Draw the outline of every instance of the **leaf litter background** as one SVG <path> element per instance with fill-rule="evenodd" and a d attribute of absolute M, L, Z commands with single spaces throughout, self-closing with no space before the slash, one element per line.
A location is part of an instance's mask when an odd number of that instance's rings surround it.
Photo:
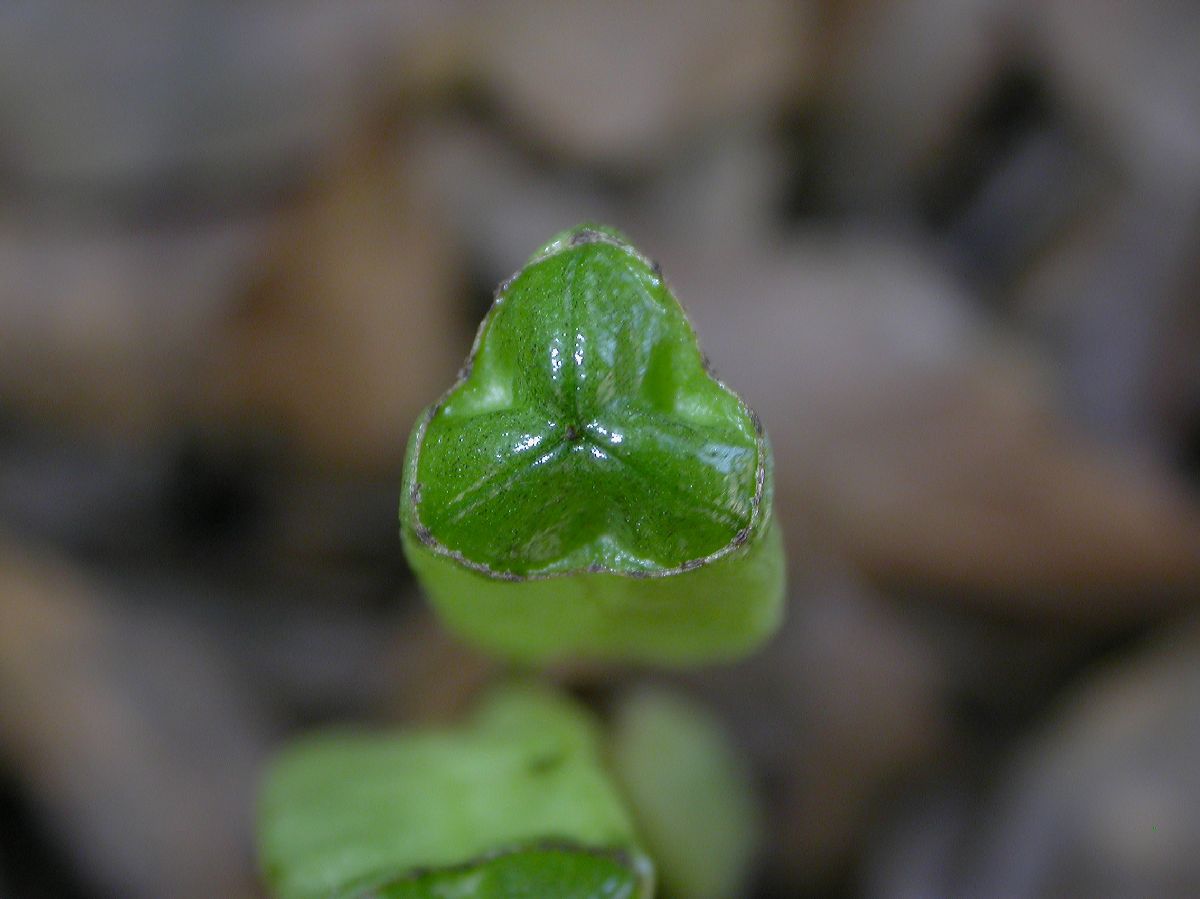
<path fill-rule="evenodd" d="M 495 285 L 553 232 L 589 218 L 618 225 L 665 268 L 718 371 L 762 414 L 772 436 L 792 573 L 788 623 L 762 653 L 734 666 L 678 674 L 572 665 L 553 675 L 600 709 L 633 684 L 672 683 L 716 712 L 751 767 L 769 825 L 745 897 L 1183 895 L 1200 893 L 1200 301 L 1200 14 L 1167 0 L 860 0 L 636 3 L 298 2 L 97 4 L 50 0 L 0 10 L 0 897 L 254 897 L 252 802 L 262 761 L 291 736 L 322 724 L 450 721 L 497 672 L 489 661 L 443 635 L 401 560 L 395 515 L 403 443 L 416 412 L 450 382 Z"/>

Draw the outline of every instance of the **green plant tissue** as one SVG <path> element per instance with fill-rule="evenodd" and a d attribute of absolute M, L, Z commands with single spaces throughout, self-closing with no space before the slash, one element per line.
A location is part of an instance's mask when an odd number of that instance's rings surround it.
<path fill-rule="evenodd" d="M 419 418 L 409 442 L 401 504 L 401 528 L 406 554 L 447 626 L 494 653 L 527 663 L 584 656 L 687 665 L 746 654 L 777 628 L 785 589 L 782 544 L 773 513 L 772 456 L 765 431 L 749 407 L 710 371 L 694 330 L 657 268 L 613 229 L 584 225 L 555 237 L 498 290 L 458 381 Z"/>
<path fill-rule="evenodd" d="M 727 899 L 739 895 L 761 833 L 760 812 L 747 771 L 718 721 L 703 707 L 674 692 L 643 687 L 624 699 L 618 708 L 612 730 L 610 755 L 614 771 L 629 801 L 646 848 L 655 861 L 662 892 L 669 899 Z"/>
<path fill-rule="evenodd" d="M 508 686 L 493 693 L 468 723 L 458 728 L 409 730 L 390 734 L 332 734 L 306 739 L 286 750 L 269 771 L 260 801 L 259 843 L 263 873 L 278 899 L 345 899 L 397 897 L 408 899 L 537 895 L 592 899 L 645 899 L 652 894 L 652 866 L 635 842 L 631 820 L 602 766 L 596 726 L 583 710 L 546 689 Z"/>

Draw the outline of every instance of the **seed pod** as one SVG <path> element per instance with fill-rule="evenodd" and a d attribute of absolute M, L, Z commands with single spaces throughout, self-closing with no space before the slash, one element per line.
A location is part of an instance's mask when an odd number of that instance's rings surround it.
<path fill-rule="evenodd" d="M 772 462 L 766 434 L 748 406 L 710 373 L 689 320 L 664 283 L 659 269 L 613 230 L 585 225 L 555 237 L 498 290 L 459 379 L 418 421 L 408 447 L 401 507 L 402 536 L 408 558 L 447 625 L 467 639 L 515 661 L 538 662 L 566 656 L 686 663 L 743 655 L 773 631 L 780 618 L 784 585 L 781 537 L 772 516 Z"/>
<path fill-rule="evenodd" d="M 494 899 L 517 896 L 553 896 L 562 899 L 647 899 L 653 894 L 654 868 L 635 841 L 632 824 L 618 791 L 603 766 L 598 728 L 586 711 L 548 690 L 513 684 L 494 691 L 465 726 L 442 729 L 413 729 L 390 734 L 336 733 L 309 738 L 288 748 L 269 768 L 259 807 L 259 859 L 273 895 L 281 899 L 444 899 L 449 896 Z"/>

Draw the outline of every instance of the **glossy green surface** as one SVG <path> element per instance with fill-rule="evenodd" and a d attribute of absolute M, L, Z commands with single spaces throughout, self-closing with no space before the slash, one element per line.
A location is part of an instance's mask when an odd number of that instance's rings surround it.
<path fill-rule="evenodd" d="M 582 227 L 556 237 L 498 291 L 459 382 L 421 417 L 410 441 L 402 503 L 402 531 L 409 559 L 446 620 L 457 632 L 501 654 L 531 662 L 571 654 L 687 662 L 742 654 L 778 624 L 783 590 L 782 556 L 771 508 L 771 458 L 765 435 L 747 406 L 708 371 L 689 322 L 655 267 L 612 230 Z"/>
<path fill-rule="evenodd" d="M 569 572 L 600 566 L 613 571 L 664 571 L 718 552 L 751 524 L 759 446 L 754 421 L 742 403 L 707 374 L 686 317 L 653 270 L 624 246 L 603 238 L 562 247 L 526 267 L 500 296 L 487 319 L 467 380 L 445 397 L 425 428 L 417 474 L 421 486 L 419 518 L 436 540 L 493 571 L 521 575 Z"/>
<path fill-rule="evenodd" d="M 337 734 L 309 739 L 292 747 L 271 766 L 260 803 L 259 844 L 264 875 L 278 899 L 352 899 L 386 886 L 397 896 L 444 896 L 538 895 L 539 882 L 563 880 L 563 896 L 650 896 L 650 864 L 635 847 L 631 820 L 601 763 L 597 732 L 591 719 L 578 707 L 544 690 L 513 687 L 496 693 L 466 726 L 455 729 L 405 731 L 391 734 Z M 485 890 L 527 881 L 526 892 L 489 893 Z M 640 892 L 620 892 L 626 883 L 636 883 Z M 581 856 L 575 863 L 564 859 L 563 854 Z M 508 862 L 496 864 L 501 855 L 512 855 Z M 582 846 L 577 854 L 561 848 Z"/>

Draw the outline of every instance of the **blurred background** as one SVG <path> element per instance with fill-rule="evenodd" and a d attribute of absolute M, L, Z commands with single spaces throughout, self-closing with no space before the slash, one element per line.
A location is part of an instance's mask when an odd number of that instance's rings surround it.
<path fill-rule="evenodd" d="M 771 435 L 792 574 L 788 623 L 763 652 L 740 664 L 677 674 L 567 665 L 553 675 L 599 708 L 622 686 L 651 680 L 681 688 L 717 713 L 753 771 L 769 827 L 745 897 L 1200 896 L 1200 6 L 1174 0 L 708 0 L 511 2 L 251 0 L 241 2 L 13 0 L 0 6 L 0 895 L 8 899 L 254 897 L 253 799 L 262 762 L 286 740 L 320 724 L 450 721 L 496 673 L 495 665 L 445 636 L 426 608 L 400 554 L 396 517 L 403 445 L 417 411 L 450 384 L 495 286 L 555 231 L 589 219 L 615 224 L 664 267 L 718 372 L 759 411 Z"/>

